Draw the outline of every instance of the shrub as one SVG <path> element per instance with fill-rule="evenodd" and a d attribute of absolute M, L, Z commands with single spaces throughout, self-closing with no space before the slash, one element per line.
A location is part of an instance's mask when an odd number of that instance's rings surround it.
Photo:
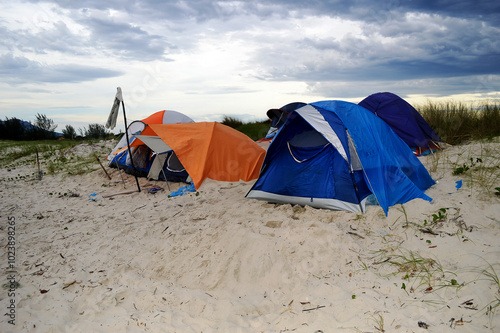
<path fill-rule="evenodd" d="M 225 115 L 222 120 L 221 123 L 227 126 L 231 127 L 235 129 L 243 125 L 243 122 L 237 118 Z"/>
<path fill-rule="evenodd" d="M 104 138 L 108 137 L 110 134 L 105 127 L 106 126 L 97 123 L 93 123 L 88 125 L 88 129 L 86 129 L 80 130 L 85 138 L 93 139 L 97 139 Z"/>
<path fill-rule="evenodd" d="M 69 139 L 75 139 L 77 135 L 74 127 L 70 125 L 66 125 L 65 129 L 62 130 L 62 131 L 64 138 Z"/>

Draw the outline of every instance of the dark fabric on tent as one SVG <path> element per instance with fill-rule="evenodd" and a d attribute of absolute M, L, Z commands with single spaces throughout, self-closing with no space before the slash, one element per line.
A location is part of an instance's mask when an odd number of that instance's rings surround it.
<path fill-rule="evenodd" d="M 294 102 L 286 105 L 278 109 L 272 109 L 268 110 L 266 114 L 271 121 L 271 125 L 269 130 L 265 138 L 266 139 L 272 139 L 284 124 L 289 116 L 298 108 L 299 108 L 307 104 L 300 102 Z"/>
<path fill-rule="evenodd" d="M 407 145 L 413 148 L 420 147 L 429 147 L 429 142 L 442 142 L 442 140 L 429 125 L 416 109 L 403 99 L 393 93 L 387 92 L 382 92 L 368 96 L 358 104 L 372 112 L 386 122 Z"/>
<path fill-rule="evenodd" d="M 126 173 L 142 177 L 147 177 L 156 155 L 153 156 L 153 151 L 146 146 L 143 145 L 132 148 L 137 151 L 133 151 L 135 170 L 131 167 L 131 163 L 127 164 L 126 161 L 129 153 L 126 150 L 119 154 L 111 161 L 109 167 L 118 168 L 125 171 Z M 172 151 L 167 153 L 168 156 L 163 167 L 163 171 L 158 174 L 158 180 L 166 180 L 174 182 L 186 182 L 189 176 L 180 163 L 180 162 Z"/>

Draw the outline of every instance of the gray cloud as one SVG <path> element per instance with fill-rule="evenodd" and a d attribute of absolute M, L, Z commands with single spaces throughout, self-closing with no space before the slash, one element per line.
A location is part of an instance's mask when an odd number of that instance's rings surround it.
<path fill-rule="evenodd" d="M 152 62 L 161 63 L 192 57 L 212 45 L 219 50 L 210 49 L 214 57 L 239 46 L 245 47 L 246 53 L 239 61 L 236 69 L 251 80 L 252 86 L 248 88 L 223 77 L 197 82 L 196 87 L 190 90 L 189 83 L 183 82 L 183 93 L 205 95 L 238 93 L 250 95 L 258 90 L 256 81 L 298 82 L 307 84 L 307 94 L 351 98 L 363 97 L 380 90 L 391 90 L 403 96 L 414 94 L 443 96 L 460 93 L 485 93 L 500 90 L 500 1 L 420 0 L 409 1 L 393 0 L 378 2 L 366 0 L 326 0 L 212 1 L 208 0 L 178 1 L 146 0 L 140 1 L 102 0 L 86 0 L 78 1 L 52 0 L 54 15 L 46 14 L 48 23 L 35 29 L 13 28 L 0 21 L 0 70 L 4 83 L 17 84 L 25 82 L 81 82 L 126 75 L 128 64 L 135 63 L 135 76 L 141 64 Z M 330 36 L 310 28 L 322 20 L 327 23 L 343 20 L 347 27 L 352 25 L 356 31 L 336 35 L 332 27 L 325 26 L 325 31 L 333 31 Z M 162 71 L 159 75 L 175 87 L 177 80 Z M 196 72 L 187 76 L 196 80 Z M 53 57 L 61 61 L 46 62 Z M 204 66 L 192 66 L 203 71 Z"/>
<path fill-rule="evenodd" d="M 297 15 L 317 15 L 342 16 L 347 18 L 365 21 L 376 21 L 380 22 L 390 20 L 395 16 L 410 12 L 430 13 L 463 18 L 480 18 L 485 21 L 499 23 L 500 2 L 493 0 L 472 1 L 468 0 L 415 0 L 411 1 L 401 0 L 393 0 L 378 2 L 367 0 L 299 0 L 239 1 L 227 0 L 213 1 L 209 0 L 171 1 L 154 0 L 132 1 L 128 2 L 117 0 L 102 1 L 96 0 L 76 1 L 52 0 L 62 8 L 75 9 L 93 8 L 104 10 L 111 9 L 134 13 L 151 17 L 162 17 L 169 20 L 179 20 L 194 19 L 199 22 L 210 19 L 221 19 L 234 15 L 254 15 L 262 17 L 276 16 L 287 17 L 292 14 Z M 39 0 L 32 0 L 34 4 Z"/>
<path fill-rule="evenodd" d="M 500 34 L 500 29 L 478 20 L 469 20 L 422 14 L 418 17 L 400 17 L 396 20 L 376 24 L 370 23 L 363 26 L 363 37 L 347 36 L 340 40 L 326 37 L 314 38 L 309 37 L 293 41 L 291 51 L 285 51 L 286 44 L 280 43 L 266 46 L 257 52 L 255 62 L 268 69 L 263 78 L 274 80 L 304 81 L 308 82 L 339 81 L 353 82 L 369 80 L 402 80 L 458 77 L 491 74 L 500 74 L 500 43 L 496 37 Z"/>
<path fill-rule="evenodd" d="M 123 74 L 117 71 L 105 68 L 72 64 L 48 65 L 44 65 L 38 62 L 32 61 L 24 57 L 15 57 L 10 54 L 0 55 L 0 72 L 5 82 L 13 84 L 29 83 L 57 83 L 66 82 L 75 83 L 95 80 L 101 78 L 105 78 L 118 76 Z"/>
<path fill-rule="evenodd" d="M 422 80 L 387 81 L 383 80 L 371 80 L 359 81 L 354 84 L 353 82 L 317 82 L 308 84 L 308 89 L 310 93 L 318 96 L 326 96 L 326 99 L 352 99 L 356 102 L 373 93 L 378 92 L 389 91 L 395 93 L 404 98 L 414 95 L 423 95 L 429 97 L 444 97 L 449 96 L 451 91 L 455 94 L 465 94 L 486 95 L 500 86 L 500 76 L 488 75 L 481 76 L 473 76 L 446 78 L 437 78 Z M 488 97 L 488 102 L 500 103 L 500 93 Z"/>
<path fill-rule="evenodd" d="M 130 24 L 115 22 L 111 20 L 106 20 L 99 18 L 89 18 L 78 22 L 85 24 L 92 33 L 87 43 L 111 56 L 120 57 L 127 59 L 135 59 L 143 61 L 162 59 L 168 43 L 160 35 L 151 35 L 139 27 L 135 27 Z"/>

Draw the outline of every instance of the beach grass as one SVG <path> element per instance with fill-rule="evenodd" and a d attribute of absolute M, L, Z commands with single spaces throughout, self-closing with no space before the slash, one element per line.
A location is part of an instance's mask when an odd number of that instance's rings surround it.
<path fill-rule="evenodd" d="M 425 104 L 421 105 L 415 105 L 416 109 L 443 140 L 445 142 L 453 145 L 472 140 L 485 139 L 490 140 L 495 137 L 500 136 L 500 104 L 484 102 L 480 103 L 468 103 L 452 100 L 445 102 L 435 102 L 429 101 Z M 229 116 L 224 116 L 221 122 L 222 123 L 244 133 L 254 140 L 262 139 L 269 129 L 270 125 L 269 119 L 261 121 L 248 122 L 246 123 L 235 117 Z"/>
<path fill-rule="evenodd" d="M 253 140 L 258 140 L 264 138 L 268 131 L 270 127 L 270 120 L 256 121 L 244 123 L 244 122 L 234 117 L 228 116 L 224 116 L 221 123 L 225 125 L 233 128 L 247 135 Z"/>
<path fill-rule="evenodd" d="M 48 174 L 53 174 L 64 173 L 68 175 L 79 175 L 92 172 L 98 169 L 98 163 L 94 154 L 101 155 L 107 155 L 109 149 L 105 144 L 101 144 L 99 140 L 51 140 L 29 141 L 18 141 L 0 140 L 0 167 L 4 168 L 13 169 L 21 165 L 37 165 L 36 155 L 38 151 L 38 159 L 42 172 Z M 73 154 L 70 149 L 83 143 L 88 144 L 92 146 L 92 152 L 85 155 Z M 28 179 L 35 174 L 30 175 L 19 175 L 17 178 Z"/>
<path fill-rule="evenodd" d="M 21 158 L 35 154 L 37 153 L 37 149 L 40 156 L 44 154 L 50 154 L 58 150 L 76 146 L 84 141 L 78 140 L 50 140 L 28 141 L 20 141 L 0 140 L 0 165 L 4 167 L 13 162 Z"/>
<path fill-rule="evenodd" d="M 467 103 L 455 101 L 441 102 L 429 102 L 426 104 L 415 107 L 423 117 L 439 136 L 448 144 L 459 144 L 470 140 L 487 139 L 491 140 L 493 138 L 500 135 L 500 105 L 485 102 L 481 104 L 475 103 Z"/>

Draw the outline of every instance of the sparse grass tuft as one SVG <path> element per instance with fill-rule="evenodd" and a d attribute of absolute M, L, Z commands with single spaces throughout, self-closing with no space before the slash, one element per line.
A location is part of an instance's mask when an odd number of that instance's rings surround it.
<path fill-rule="evenodd" d="M 425 294 L 444 287 L 461 287 L 454 278 L 447 279 L 449 275 L 455 277 L 454 273 L 445 270 L 437 259 L 423 257 L 417 252 L 398 249 L 389 249 L 377 251 L 374 258 L 376 260 L 373 265 L 381 265 L 381 267 L 389 267 L 386 277 L 393 276 L 401 276 L 402 281 L 400 287 L 407 293 L 412 293 L 423 287 Z"/>
<path fill-rule="evenodd" d="M 470 148 L 455 156 L 454 155 L 455 160 L 452 164 L 452 171 L 453 175 L 459 176 L 464 178 L 471 189 L 475 187 L 481 191 L 490 195 L 495 193 L 495 188 L 500 182 L 500 146 L 496 143 L 479 142 L 477 148 Z"/>
<path fill-rule="evenodd" d="M 495 291 L 493 296 L 493 300 L 483 307 L 482 311 L 486 310 L 486 314 L 490 321 L 490 325 L 492 324 L 493 318 L 497 311 L 500 306 L 500 278 L 493 264 L 486 262 L 486 268 L 477 268 L 470 270 L 473 272 L 478 273 L 478 278 L 474 281 L 480 281 L 480 280 L 492 282 L 491 283 Z"/>
<path fill-rule="evenodd" d="M 84 142 L 92 146 L 92 153 L 85 156 L 76 154 L 72 148 L 82 143 L 82 141 L 72 140 L 63 140 L 59 141 L 55 140 L 37 141 L 5 141 L 0 141 L 0 167 L 10 168 L 14 168 L 21 165 L 31 165 L 36 167 L 36 152 L 38 149 L 40 166 L 43 173 L 51 175 L 62 173 L 68 175 L 79 175 L 95 171 L 99 168 L 94 152 L 100 155 L 104 155 L 110 152 L 105 144 L 97 145 L 96 142 L 101 140 L 87 140 Z M 6 180 L 26 180 L 31 177 L 35 177 L 34 173 L 29 177 L 23 174 L 16 177 L 11 177 Z"/>

